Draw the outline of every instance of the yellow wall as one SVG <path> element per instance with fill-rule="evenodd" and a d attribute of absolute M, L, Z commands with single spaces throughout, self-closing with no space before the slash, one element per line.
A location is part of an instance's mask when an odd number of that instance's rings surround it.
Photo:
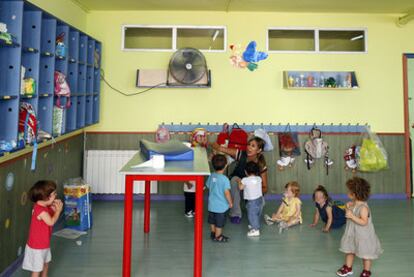
<path fill-rule="evenodd" d="M 76 4 L 70 0 L 28 0 L 37 6 L 69 24 L 83 31 L 86 29 L 87 13 Z"/>
<path fill-rule="evenodd" d="M 403 110 L 402 53 L 414 52 L 414 21 L 401 29 L 395 25 L 396 15 L 317 14 L 218 12 L 183 12 L 95 11 L 87 15 L 87 32 L 103 42 L 103 67 L 107 80 L 115 87 L 125 92 L 132 93 L 142 90 L 135 88 L 136 69 L 167 68 L 171 52 L 121 52 L 121 24 L 227 25 L 228 43 L 240 43 L 245 45 L 251 40 L 256 40 L 259 49 L 265 49 L 266 27 L 286 26 L 343 28 L 364 27 L 368 28 L 368 54 L 270 54 L 268 59 L 259 63 L 259 69 L 254 72 L 232 68 L 229 62 L 230 51 L 223 53 L 205 53 L 207 63 L 212 72 L 212 89 L 155 89 L 137 96 L 125 97 L 110 89 L 102 82 L 101 122 L 89 130 L 108 131 L 152 131 L 162 122 L 199 122 L 294 123 L 369 123 L 376 132 L 403 132 Z M 355 91 L 289 91 L 282 88 L 282 75 L 283 70 L 294 70 L 355 71 L 361 88 Z"/>

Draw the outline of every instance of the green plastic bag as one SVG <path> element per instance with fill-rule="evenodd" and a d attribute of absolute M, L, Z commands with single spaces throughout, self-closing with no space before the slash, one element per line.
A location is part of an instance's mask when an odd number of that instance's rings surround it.
<path fill-rule="evenodd" d="M 362 171 L 369 172 L 373 172 L 385 169 L 388 167 L 387 154 L 379 139 L 376 135 L 371 133 L 369 138 L 364 138 L 361 146 L 359 150 L 359 158 L 358 156 L 359 170 Z M 375 136 L 375 138 L 372 137 Z"/>

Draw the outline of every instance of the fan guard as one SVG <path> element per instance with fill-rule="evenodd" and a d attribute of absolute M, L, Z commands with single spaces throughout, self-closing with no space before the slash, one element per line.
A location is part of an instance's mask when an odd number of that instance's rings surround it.
<path fill-rule="evenodd" d="M 203 54 L 198 50 L 194 48 L 181 48 L 174 53 L 171 58 L 169 64 L 169 68 L 168 72 L 178 83 L 183 84 L 194 84 L 200 80 L 206 75 L 208 70 L 205 58 Z"/>

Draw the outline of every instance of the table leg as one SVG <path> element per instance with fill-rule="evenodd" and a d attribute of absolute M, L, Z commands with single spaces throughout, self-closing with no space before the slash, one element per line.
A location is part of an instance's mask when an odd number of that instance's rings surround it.
<path fill-rule="evenodd" d="M 195 205 L 196 203 L 195 212 L 194 237 L 194 277 L 202 277 L 202 250 L 203 228 L 203 198 L 204 176 L 197 176 L 195 180 L 196 182 L 196 194 Z"/>
<path fill-rule="evenodd" d="M 125 178 L 126 179 L 125 184 L 124 208 L 124 233 L 123 256 L 123 277 L 131 277 L 131 249 L 132 227 L 132 223 L 133 201 L 133 176 L 129 175 L 126 175 Z"/>
<path fill-rule="evenodd" d="M 147 180 L 145 182 L 145 190 L 144 209 L 144 233 L 149 233 L 150 229 L 150 182 L 151 181 Z"/>

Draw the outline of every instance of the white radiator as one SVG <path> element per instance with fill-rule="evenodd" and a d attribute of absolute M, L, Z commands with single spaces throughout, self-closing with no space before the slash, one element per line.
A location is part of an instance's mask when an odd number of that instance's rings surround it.
<path fill-rule="evenodd" d="M 138 151 L 118 150 L 90 150 L 85 152 L 84 165 L 84 178 L 88 184 L 90 184 L 92 189 L 92 193 L 109 194 L 119 194 L 125 192 L 125 175 L 118 172 Z M 145 193 L 145 188 L 144 181 L 134 181 L 134 193 Z M 151 181 L 151 193 L 157 193 L 157 181 Z"/>

